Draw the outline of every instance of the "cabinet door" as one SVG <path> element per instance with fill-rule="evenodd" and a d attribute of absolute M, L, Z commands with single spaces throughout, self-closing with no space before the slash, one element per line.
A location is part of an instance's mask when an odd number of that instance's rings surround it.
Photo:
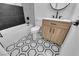
<path fill-rule="evenodd" d="M 42 34 L 44 39 L 49 40 L 50 40 L 50 33 L 51 27 L 46 25 L 43 25 L 42 28 Z"/>
<path fill-rule="evenodd" d="M 67 29 L 58 28 L 54 28 L 51 32 L 51 40 L 52 42 L 57 44 L 60 45 L 62 44 L 65 38 L 68 31 Z"/>
<path fill-rule="evenodd" d="M 52 27 L 50 34 L 50 41 L 52 41 L 54 43 L 53 41 L 55 36 L 55 32 L 56 34 L 55 30 L 56 31 L 54 27 Z"/>

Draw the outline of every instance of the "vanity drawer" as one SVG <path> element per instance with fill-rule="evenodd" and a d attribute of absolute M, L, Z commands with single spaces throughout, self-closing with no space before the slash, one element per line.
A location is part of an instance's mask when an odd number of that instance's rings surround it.
<path fill-rule="evenodd" d="M 63 28 L 64 29 L 68 29 L 71 25 L 71 23 L 69 22 L 58 21 L 50 20 L 43 20 L 43 24 L 46 25 L 53 27 Z"/>
<path fill-rule="evenodd" d="M 58 22 L 56 21 L 50 21 L 51 26 L 57 26 L 58 24 Z"/>
<path fill-rule="evenodd" d="M 58 22 L 56 27 L 63 28 L 64 29 L 68 29 L 71 25 L 71 23 L 65 22 Z"/>
<path fill-rule="evenodd" d="M 70 21 L 68 24 L 68 22 L 56 21 L 50 21 L 51 26 L 57 27 L 60 28 L 68 29 L 71 25 Z"/>
<path fill-rule="evenodd" d="M 50 26 L 51 25 L 49 20 L 43 20 L 43 23 L 41 24 L 46 25 Z"/>

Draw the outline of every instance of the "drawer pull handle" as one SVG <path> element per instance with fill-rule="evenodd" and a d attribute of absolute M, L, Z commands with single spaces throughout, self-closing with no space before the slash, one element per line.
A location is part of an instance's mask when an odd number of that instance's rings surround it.
<path fill-rule="evenodd" d="M 55 23 L 51 23 L 53 25 L 57 25 Z"/>

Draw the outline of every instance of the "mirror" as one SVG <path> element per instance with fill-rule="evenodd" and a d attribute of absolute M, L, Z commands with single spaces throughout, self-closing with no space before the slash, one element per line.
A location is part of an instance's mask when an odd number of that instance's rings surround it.
<path fill-rule="evenodd" d="M 57 10 L 61 10 L 67 7 L 70 3 L 50 3 L 50 5 L 53 9 Z"/>

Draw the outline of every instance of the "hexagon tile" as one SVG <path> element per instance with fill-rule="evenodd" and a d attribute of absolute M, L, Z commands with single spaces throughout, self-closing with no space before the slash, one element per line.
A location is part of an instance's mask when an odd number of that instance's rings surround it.
<path fill-rule="evenodd" d="M 59 49 L 60 47 L 55 44 L 49 42 L 44 40 L 44 38 L 43 40 L 40 34 L 41 33 L 38 33 L 37 38 L 36 40 L 33 40 L 32 34 L 30 34 L 27 36 L 22 37 L 20 40 L 17 40 L 19 41 L 14 44 L 9 45 L 6 49 L 6 50 L 10 55 L 11 56 L 55 56 L 59 54 Z"/>

